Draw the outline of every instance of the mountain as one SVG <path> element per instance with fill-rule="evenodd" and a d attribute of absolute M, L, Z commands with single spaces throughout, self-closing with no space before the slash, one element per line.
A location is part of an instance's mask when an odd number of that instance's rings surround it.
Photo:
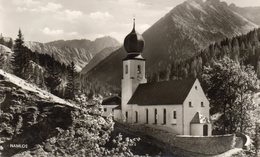
<path fill-rule="evenodd" d="M 158 72 L 162 69 L 166 69 L 168 65 L 174 61 L 179 61 L 186 60 L 199 53 L 199 51 L 205 48 L 210 44 L 214 42 L 219 41 L 225 38 L 231 37 L 246 33 L 251 30 L 257 27 L 257 25 L 231 9 L 225 2 L 221 2 L 218 0 L 210 0 L 206 1 L 200 0 L 189 0 L 177 6 L 143 33 L 143 36 L 145 40 L 145 48 L 143 54 L 144 58 L 147 60 L 146 67 L 148 75 Z M 105 83 L 119 87 L 122 70 L 122 60 L 126 55 L 124 48 L 120 48 L 112 53 L 95 67 L 82 77 L 82 83 L 84 84 L 85 79 L 96 81 L 104 84 Z"/>
<path fill-rule="evenodd" d="M 113 52 L 117 49 L 121 48 L 119 47 L 110 47 L 106 48 L 102 50 L 92 58 L 88 64 L 82 69 L 81 74 L 83 74 L 83 75 L 87 73 L 93 68 L 97 65 L 103 60 L 107 57 Z"/>
<path fill-rule="evenodd" d="M 61 40 L 55 41 L 47 43 L 45 44 L 49 45 L 54 46 L 61 48 L 65 47 L 78 48 L 84 49 L 90 53 L 94 56 L 99 52 L 105 48 L 110 47 L 115 47 L 120 46 L 120 43 L 115 39 L 111 37 L 107 36 L 104 37 L 95 39 L 96 40 L 92 41 L 85 39 L 65 40 L 67 41 Z"/>
<path fill-rule="evenodd" d="M 251 21 L 259 25 L 260 27 L 260 7 L 239 7 L 232 3 L 229 7 L 234 11 L 238 13 Z"/>
<path fill-rule="evenodd" d="M 29 42 L 25 42 L 25 46 L 27 47 L 34 52 L 37 52 L 41 54 L 47 54 L 51 56 L 53 53 L 54 58 L 61 63 L 68 65 L 73 61 L 75 63 L 77 71 L 80 71 L 82 67 L 84 67 L 93 57 L 93 55 L 86 50 L 82 48 L 78 48 L 64 47 L 60 48 L 55 46 L 53 46 L 46 44 L 37 42 L 27 41 Z"/>
<path fill-rule="evenodd" d="M 34 52 L 37 52 L 41 54 L 49 54 L 50 56 L 53 54 L 55 59 L 58 61 L 67 65 L 74 61 L 75 65 L 76 65 L 77 71 L 80 71 L 92 58 L 102 50 L 105 48 L 117 46 L 121 45 L 116 41 L 116 40 L 110 37 L 102 37 L 104 38 L 99 38 L 94 41 L 86 40 L 87 39 L 77 40 L 70 40 L 66 41 L 62 40 L 45 43 L 33 42 L 31 41 L 25 42 L 25 45 Z"/>

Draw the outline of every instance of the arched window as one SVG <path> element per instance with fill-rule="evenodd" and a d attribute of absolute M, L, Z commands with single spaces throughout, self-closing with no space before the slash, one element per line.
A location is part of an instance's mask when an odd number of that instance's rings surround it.
<path fill-rule="evenodd" d="M 154 124 L 157 124 L 157 109 L 155 109 L 154 112 Z"/>
<path fill-rule="evenodd" d="M 137 69 L 138 74 L 141 74 L 141 65 L 139 65 L 138 64 Z"/>
<path fill-rule="evenodd" d="M 176 111 L 173 111 L 173 119 L 177 119 L 177 115 Z"/>
<path fill-rule="evenodd" d="M 163 112 L 163 124 L 166 124 L 166 109 L 164 109 Z"/>
<path fill-rule="evenodd" d="M 128 119 L 128 114 L 127 110 L 125 114 L 126 120 Z"/>
<path fill-rule="evenodd" d="M 137 124 L 138 122 L 138 113 L 139 112 L 135 111 L 136 121 Z"/>
<path fill-rule="evenodd" d="M 150 123 L 149 122 L 149 112 L 147 108 L 146 110 L 146 124 Z"/>
<path fill-rule="evenodd" d="M 125 74 L 128 74 L 128 65 L 125 65 Z"/>

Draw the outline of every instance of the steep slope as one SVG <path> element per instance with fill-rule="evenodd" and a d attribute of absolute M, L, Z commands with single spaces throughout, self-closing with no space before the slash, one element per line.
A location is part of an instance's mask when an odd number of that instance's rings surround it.
<path fill-rule="evenodd" d="M 230 10 L 227 4 L 218 0 L 209 0 L 204 2 L 201 0 L 189 0 L 180 5 L 176 7 L 171 11 L 166 16 L 156 23 L 143 34 L 146 41 L 146 48 L 144 52 L 144 56 L 147 60 L 147 63 L 149 66 L 154 65 L 155 67 L 162 66 L 162 68 L 166 68 L 162 64 L 176 60 L 180 59 L 184 60 L 192 56 L 201 49 L 205 48 L 209 44 L 216 41 L 219 41 L 224 38 L 238 35 L 246 33 L 251 30 L 257 27 L 257 25 L 251 22 L 240 15 Z"/>
<path fill-rule="evenodd" d="M 93 55 L 86 50 L 82 48 L 78 48 L 64 47 L 60 48 L 58 47 L 45 44 L 37 42 L 33 42 L 29 41 L 27 42 L 25 42 L 26 47 L 27 47 L 33 51 L 33 52 L 37 52 L 41 54 L 47 54 L 51 56 L 53 54 L 55 59 L 61 63 L 68 65 L 69 65 L 73 60 L 76 66 L 78 72 L 79 71 L 80 71 L 82 67 L 84 67 L 93 57 Z"/>
<path fill-rule="evenodd" d="M 83 74 L 83 75 L 87 73 L 93 68 L 97 65 L 103 60 L 107 57 L 113 52 L 118 49 L 120 48 L 118 47 L 110 47 L 106 48 L 101 51 L 93 57 L 87 65 L 82 69 L 81 74 Z"/>
<path fill-rule="evenodd" d="M 143 55 L 146 60 L 146 67 L 148 74 L 150 74 L 166 68 L 169 63 L 178 60 L 180 61 L 185 60 L 197 54 L 202 49 L 212 42 L 219 41 L 224 38 L 231 37 L 245 33 L 257 27 L 257 25 L 235 12 L 231 10 L 227 4 L 218 0 L 210 0 L 206 1 L 198 0 L 189 0 L 177 6 L 162 18 L 146 31 L 143 34 L 146 43 Z M 86 78 L 101 82 L 110 84 L 119 87 L 120 83 L 122 68 L 122 59 L 126 54 L 126 53 L 123 47 L 110 55 L 101 62 L 94 68 L 82 77 L 83 78 L 82 82 L 84 83 L 84 79 Z"/>
<path fill-rule="evenodd" d="M 111 37 L 107 36 L 104 37 L 95 39 L 96 40 L 92 41 L 85 39 L 65 40 L 67 41 L 61 40 L 55 41 L 47 43 L 45 44 L 49 45 L 54 46 L 61 48 L 66 47 L 76 48 L 80 48 L 84 49 L 90 53 L 94 56 L 99 52 L 105 48 L 110 47 L 115 47 L 120 46 L 120 43 L 115 39 Z"/>
<path fill-rule="evenodd" d="M 234 4 L 231 4 L 229 7 L 234 11 L 238 13 L 251 21 L 259 25 L 260 27 L 260 7 L 239 7 Z"/>
<path fill-rule="evenodd" d="M 0 79 L 1 84 L 6 84 L 6 85 L 2 87 L 8 87 L 8 85 L 12 84 L 12 86 L 15 86 L 18 90 L 19 88 L 23 90 L 23 93 L 27 93 L 27 97 L 28 96 L 30 95 L 32 97 L 37 98 L 37 101 L 54 103 L 68 106 L 72 107 L 77 108 L 75 105 L 64 100 L 46 91 L 41 89 L 34 85 L 29 83 L 26 81 L 16 76 L 6 72 L 4 70 L 0 69 Z"/>
<path fill-rule="evenodd" d="M 77 40 L 69 40 L 67 41 L 61 40 L 48 43 L 42 43 L 29 41 L 25 43 L 26 46 L 34 52 L 37 52 L 43 54 L 49 54 L 50 56 L 53 54 L 55 59 L 58 61 L 67 65 L 74 61 L 75 65 L 76 65 L 77 71 L 81 71 L 82 68 L 97 54 L 102 50 L 109 47 L 119 46 L 120 44 L 114 39 L 110 37 L 102 37 L 104 38 L 99 38 L 94 41 L 86 40 L 87 39 Z"/>
<path fill-rule="evenodd" d="M 0 151 L 0 156 L 11 156 L 19 152 L 21 152 L 21 149 L 15 149 L 9 146 L 10 144 L 17 143 L 22 143 L 26 145 L 26 148 L 22 148 L 22 152 L 33 147 L 37 144 L 41 144 L 47 139 L 53 136 L 57 135 L 57 127 L 65 129 L 71 126 L 72 119 L 71 112 L 72 111 L 79 108 L 75 106 L 75 105 L 51 94 L 46 91 L 39 88 L 31 84 L 26 81 L 4 71 L 0 68 L 0 122 L 1 120 L 0 127 L 0 145 L 2 149 Z"/>

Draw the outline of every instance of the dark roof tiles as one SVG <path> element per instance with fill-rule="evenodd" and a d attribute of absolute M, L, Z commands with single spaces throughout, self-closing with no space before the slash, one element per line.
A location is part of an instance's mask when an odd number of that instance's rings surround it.
<path fill-rule="evenodd" d="M 178 80 L 161 82 L 153 83 L 140 84 L 129 101 L 128 104 L 147 105 L 163 105 L 182 104 L 186 98 L 190 91 L 196 79 L 186 79 L 184 80 Z"/>
<path fill-rule="evenodd" d="M 105 99 L 102 101 L 102 105 L 120 105 L 121 103 L 121 98 L 118 96 L 111 96 L 113 97 L 109 97 Z"/>

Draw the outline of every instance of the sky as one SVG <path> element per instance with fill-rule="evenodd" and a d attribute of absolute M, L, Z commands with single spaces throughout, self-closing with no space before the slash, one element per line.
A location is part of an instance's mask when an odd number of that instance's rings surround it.
<path fill-rule="evenodd" d="M 26 41 L 30 41 L 47 42 L 62 39 L 66 40 L 75 39 L 88 39 L 93 40 L 100 37 L 107 36 L 112 36 L 122 43 L 125 36 L 131 31 L 133 18 L 134 16 L 136 19 L 136 28 L 139 33 L 142 33 L 173 8 L 177 5 L 184 2 L 186 0 L 0 0 L 0 32 L 4 36 L 16 38 L 19 28 L 21 28 Z M 225 1 L 229 4 L 234 3 L 238 6 L 260 6 L 260 0 L 220 0 Z"/>

